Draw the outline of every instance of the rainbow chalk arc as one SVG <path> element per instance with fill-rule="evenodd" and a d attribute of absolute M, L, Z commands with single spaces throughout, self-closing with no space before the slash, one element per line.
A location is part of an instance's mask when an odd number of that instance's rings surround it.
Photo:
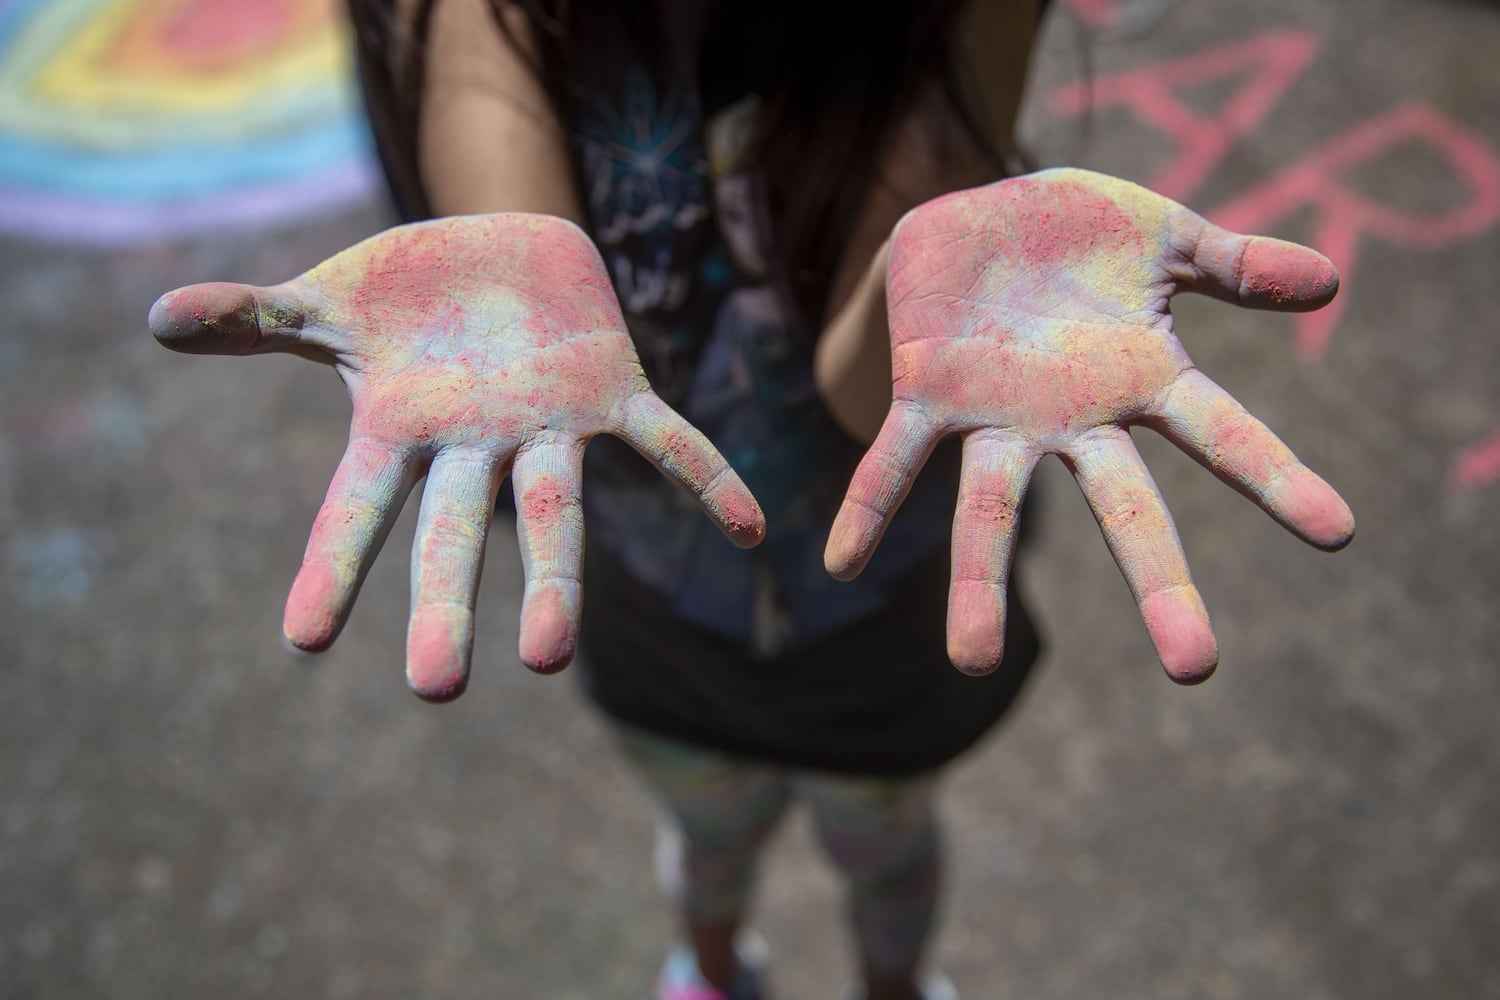
<path fill-rule="evenodd" d="M 377 187 L 378 173 L 352 85 L 351 54 L 336 0 L 0 0 L 0 231 L 72 243 L 128 244 L 234 225 L 260 225 L 336 210 L 369 196 Z"/>

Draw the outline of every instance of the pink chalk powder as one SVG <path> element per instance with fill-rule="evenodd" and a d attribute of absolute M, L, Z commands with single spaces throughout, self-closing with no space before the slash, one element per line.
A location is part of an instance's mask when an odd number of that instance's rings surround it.
<path fill-rule="evenodd" d="M 956 432 L 965 436 L 964 478 L 955 519 L 948 624 L 949 657 L 966 673 L 993 670 L 1003 654 L 1004 600 L 1019 504 L 1035 463 L 1046 454 L 1060 455 L 1072 470 L 1133 593 L 1168 675 L 1184 684 L 1203 680 L 1218 663 L 1213 633 L 1164 503 L 1124 428 L 1137 422 L 1157 428 L 1305 540 L 1331 550 L 1349 541 L 1354 521 L 1344 502 L 1261 424 L 1196 370 L 1172 331 L 1169 298 L 1181 290 L 1202 291 L 1255 308 L 1312 309 L 1327 303 L 1337 291 L 1338 275 L 1326 258 L 1302 246 L 1227 232 L 1147 189 L 1085 170 L 1053 170 L 935 199 L 906 215 L 892 237 L 887 287 L 892 343 L 893 404 L 886 423 L 856 472 L 824 557 L 830 573 L 846 579 L 860 572 L 940 435 Z"/>
<path fill-rule="evenodd" d="M 392 229 L 352 247 L 286 284 L 265 288 L 219 283 L 170 291 L 153 306 L 149 323 L 160 341 L 178 351 L 237 354 L 284 349 L 337 366 L 353 400 L 351 443 L 313 528 L 304 562 L 288 599 L 284 628 L 293 644 L 313 652 L 329 647 L 341 629 L 357 590 L 411 486 L 427 470 L 413 571 L 413 605 L 407 643 L 408 683 L 423 698 L 443 702 L 459 695 L 466 686 L 473 638 L 473 613 L 490 515 L 500 480 L 514 462 L 527 586 L 521 617 L 520 656 L 529 667 L 545 673 L 563 668 L 571 658 L 577 637 L 583 537 L 579 505 L 582 448 L 596 433 L 618 434 L 698 498 L 705 511 L 736 544 L 753 545 L 764 535 L 764 519 L 753 497 L 706 439 L 649 391 L 602 262 L 589 238 L 574 225 L 553 217 L 506 214 L 447 219 Z"/>

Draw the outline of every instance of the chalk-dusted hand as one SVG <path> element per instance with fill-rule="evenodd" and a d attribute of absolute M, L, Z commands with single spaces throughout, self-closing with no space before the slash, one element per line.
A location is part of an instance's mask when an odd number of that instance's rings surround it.
<path fill-rule="evenodd" d="M 1059 454 L 1078 482 L 1134 595 L 1165 669 L 1177 682 L 1201 681 L 1217 666 L 1217 646 L 1167 510 L 1126 429 L 1136 423 L 1157 429 L 1305 541 L 1330 551 L 1347 544 L 1354 530 L 1352 514 L 1340 497 L 1231 397 L 1196 369 L 1174 334 L 1168 302 L 1179 291 L 1197 291 L 1256 309 L 1308 310 L 1327 304 L 1338 288 L 1331 263 L 1312 250 L 1283 241 L 1228 233 L 1173 202 L 1130 183 L 1081 170 L 1053 170 L 952 194 L 924 204 L 905 216 L 892 235 L 887 287 L 893 368 L 893 404 L 879 436 L 859 466 L 828 543 L 825 562 L 835 577 L 850 578 L 860 571 L 940 435 L 963 434 L 963 471 L 954 528 L 948 627 L 949 656 L 961 670 L 985 673 L 1001 661 L 1008 573 L 1021 497 L 1039 458 Z"/>
<path fill-rule="evenodd" d="M 334 365 L 354 400 L 350 442 L 317 518 L 287 605 L 283 628 L 291 642 L 306 650 L 325 650 L 341 629 L 366 573 L 414 483 L 426 472 L 413 559 L 406 676 L 417 694 L 436 701 L 456 697 L 466 685 L 484 544 L 497 490 L 507 473 L 512 476 L 526 581 L 520 631 L 520 658 L 535 671 L 560 670 L 572 657 L 579 618 L 583 530 L 580 497 L 582 456 L 586 442 L 599 432 L 620 436 L 697 497 L 706 513 L 739 545 L 756 545 L 765 528 L 755 499 L 708 441 L 652 393 L 641 370 L 602 261 L 590 240 L 574 225 L 552 217 L 511 214 L 452 218 L 393 229 L 365 241 L 284 284 L 263 288 L 234 284 L 198 284 L 165 294 L 152 308 L 149 322 L 157 340 L 177 351 L 211 354 L 294 353 Z"/>

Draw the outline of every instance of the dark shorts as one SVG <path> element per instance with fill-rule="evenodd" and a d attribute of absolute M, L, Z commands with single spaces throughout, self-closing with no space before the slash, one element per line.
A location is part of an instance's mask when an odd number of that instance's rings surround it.
<path fill-rule="evenodd" d="M 1000 719 L 1017 695 L 1040 651 L 1036 631 L 1015 587 L 1011 587 L 1004 662 L 984 678 L 962 675 L 947 660 L 945 641 L 948 553 L 926 562 L 892 589 L 886 612 L 772 660 L 755 657 L 747 647 L 680 623 L 660 596 L 636 582 L 597 546 L 589 548 L 585 565 L 581 672 L 587 692 L 603 711 L 622 722 L 675 739 L 749 758 L 801 768 L 874 776 L 907 776 L 940 767 L 971 746 Z"/>

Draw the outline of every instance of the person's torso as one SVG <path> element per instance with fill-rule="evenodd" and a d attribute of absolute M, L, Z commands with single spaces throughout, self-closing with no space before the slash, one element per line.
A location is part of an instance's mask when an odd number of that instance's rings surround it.
<path fill-rule="evenodd" d="M 655 390 L 714 443 L 761 503 L 768 525 L 766 540 L 757 550 L 737 550 L 696 509 L 694 502 L 616 439 L 599 440 L 588 450 L 584 507 L 591 545 L 603 546 L 626 571 L 666 599 L 685 622 L 771 655 L 797 648 L 884 608 L 889 587 L 946 541 L 952 508 L 952 461 L 941 462 L 920 479 L 866 573 L 853 583 L 833 582 L 822 566 L 823 543 L 862 448 L 839 429 L 823 405 L 812 376 L 816 330 L 796 314 L 775 257 L 762 183 L 745 157 L 772 53 L 754 37 L 737 37 L 735 61 L 696 73 L 644 67 L 624 47 L 593 46 L 616 57 L 591 60 L 582 88 L 593 96 L 572 102 L 565 125 L 576 160 L 589 230 L 609 269 L 641 361 Z"/>

